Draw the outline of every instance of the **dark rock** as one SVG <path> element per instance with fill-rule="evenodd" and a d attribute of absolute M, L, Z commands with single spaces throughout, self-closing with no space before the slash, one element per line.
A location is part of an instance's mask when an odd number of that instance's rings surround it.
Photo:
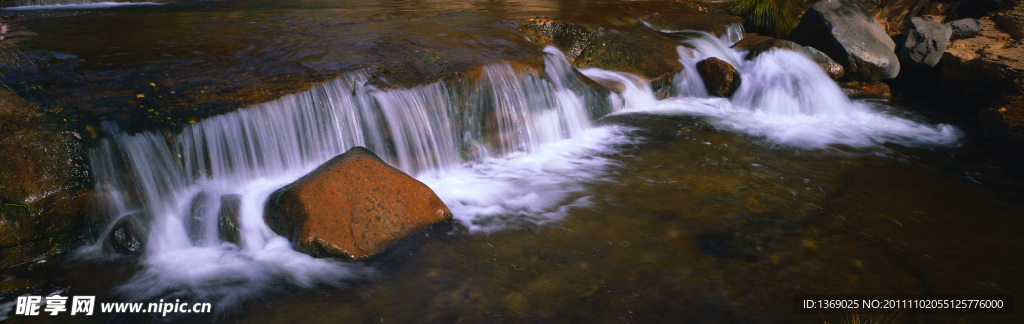
<path fill-rule="evenodd" d="M 0 267 L 71 250 L 84 242 L 86 219 L 83 206 L 88 192 L 85 188 L 88 178 L 79 135 L 55 125 L 41 114 L 39 107 L 28 103 L 9 91 L 0 87 L 0 171 L 0 219 Z"/>
<path fill-rule="evenodd" d="M 1017 100 L 1006 104 L 980 110 L 975 119 L 977 125 L 981 130 L 982 134 L 986 141 L 999 147 L 1007 148 L 1019 154 L 1024 153 L 1024 101 Z"/>
<path fill-rule="evenodd" d="M 983 25 L 977 19 L 971 18 L 966 18 L 946 23 L 951 29 L 951 40 L 955 40 L 972 38 L 980 34 Z"/>
<path fill-rule="evenodd" d="M 804 54 L 810 58 L 826 72 L 833 80 L 837 80 L 843 76 L 844 70 L 842 66 L 820 51 L 812 47 L 805 47 L 790 41 L 779 39 L 770 39 L 760 43 L 753 47 L 745 58 L 749 60 L 759 55 L 772 49 L 782 49 L 789 50 Z"/>
<path fill-rule="evenodd" d="M 273 193 L 267 202 L 264 219 L 273 231 L 289 239 L 296 249 L 317 257 L 343 257 L 362 259 L 378 254 L 393 242 L 453 216 L 447 207 L 427 186 L 380 160 L 373 152 L 361 147 L 356 147 L 330 160 L 309 174 Z"/>
<path fill-rule="evenodd" d="M 887 100 L 891 99 L 891 92 L 889 87 L 886 83 L 879 81 L 867 83 L 856 81 L 852 81 L 848 82 L 843 82 L 839 84 L 847 96 L 852 99 L 878 99 Z"/>
<path fill-rule="evenodd" d="M 240 228 L 239 215 L 241 200 L 241 196 L 236 194 L 224 195 L 220 197 L 220 208 L 218 214 L 218 238 L 222 241 L 237 244 L 241 244 L 240 235 Z"/>
<path fill-rule="evenodd" d="M 189 214 L 185 220 L 185 228 L 190 241 L 196 244 L 202 244 L 205 240 L 205 235 L 204 231 L 206 227 L 206 222 L 207 216 L 211 214 L 213 206 L 211 205 L 213 199 L 210 194 L 204 191 L 195 195 L 190 203 Z"/>
<path fill-rule="evenodd" d="M 117 221 L 112 228 L 108 236 L 103 243 L 104 251 L 133 255 L 141 255 L 145 250 L 145 237 L 146 232 L 145 227 L 141 224 L 132 216 L 126 216 Z"/>
<path fill-rule="evenodd" d="M 859 81 L 872 81 L 895 78 L 901 69 L 895 53 L 895 44 L 862 4 L 853 0 L 822 0 L 806 11 L 798 26 L 792 31 L 788 38 L 796 43 L 818 49 L 843 66 L 847 77 Z"/>
<path fill-rule="evenodd" d="M 918 17 L 913 17 L 907 25 L 907 28 L 904 34 L 905 38 L 899 53 L 899 57 L 902 64 L 909 67 L 930 68 L 937 65 L 948 45 L 952 31 L 950 27 L 945 25 L 927 21 Z"/>
<path fill-rule="evenodd" d="M 741 81 L 739 72 L 730 64 L 717 58 L 712 57 L 703 60 L 697 63 L 696 67 L 709 93 L 723 97 L 727 97 L 731 96 L 739 86 Z"/>

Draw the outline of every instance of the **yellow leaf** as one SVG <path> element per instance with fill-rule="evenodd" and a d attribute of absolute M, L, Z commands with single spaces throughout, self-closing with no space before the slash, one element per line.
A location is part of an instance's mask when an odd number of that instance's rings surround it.
<path fill-rule="evenodd" d="M 137 93 L 136 98 L 143 98 L 145 97 L 144 94 L 138 94 Z"/>
<path fill-rule="evenodd" d="M 148 84 L 154 87 L 156 87 L 155 83 L 150 83 Z"/>

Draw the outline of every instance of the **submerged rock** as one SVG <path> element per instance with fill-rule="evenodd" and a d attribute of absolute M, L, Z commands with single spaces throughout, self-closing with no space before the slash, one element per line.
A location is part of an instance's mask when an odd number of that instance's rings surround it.
<path fill-rule="evenodd" d="M 844 75 L 844 68 L 839 64 L 822 52 L 812 47 L 803 46 L 791 41 L 779 39 L 769 38 L 751 47 L 746 59 L 750 60 L 763 53 L 775 49 L 782 49 L 789 50 L 804 54 L 811 59 L 829 75 L 833 80 L 837 80 Z"/>
<path fill-rule="evenodd" d="M 433 224 L 452 217 L 451 212 L 429 187 L 400 171 L 388 165 L 372 152 L 362 147 L 355 147 L 325 163 L 311 173 L 273 193 L 267 202 L 264 220 L 273 231 L 289 239 L 295 248 L 316 257 L 346 257 L 356 259 L 364 259 L 380 253 L 392 242 L 423 229 Z"/>
<path fill-rule="evenodd" d="M 697 70 L 701 77 L 709 93 L 723 97 L 728 97 L 732 95 L 739 86 L 741 80 L 739 72 L 730 64 L 720 59 L 714 57 L 710 57 L 699 62 L 696 65 Z"/>
<path fill-rule="evenodd" d="M 807 10 L 797 27 L 791 32 L 788 38 L 796 43 L 818 49 L 843 66 L 847 77 L 859 81 L 872 81 L 895 78 L 901 69 L 895 53 L 895 44 L 880 25 L 860 2 L 853 0 L 822 0 Z"/>
<path fill-rule="evenodd" d="M 218 238 L 222 241 L 237 244 L 241 244 L 240 235 L 240 228 L 239 215 L 241 200 L 241 196 L 237 194 L 231 194 L 229 195 L 224 195 L 220 197 L 220 208 L 218 212 Z"/>
<path fill-rule="evenodd" d="M 972 18 L 966 18 L 946 23 L 951 29 L 951 41 L 954 40 L 972 38 L 981 33 L 982 25 L 979 20 Z"/>
<path fill-rule="evenodd" d="M 949 26 L 925 20 L 919 17 L 913 17 L 907 25 L 902 46 L 899 52 L 899 56 L 901 63 L 909 67 L 926 68 L 930 68 L 937 65 L 948 45 L 953 30 Z"/>
<path fill-rule="evenodd" d="M 852 99 L 879 99 L 886 100 L 891 99 L 892 95 L 888 84 L 881 81 L 867 83 L 856 81 L 851 81 L 849 82 L 843 82 L 839 84 L 847 96 Z"/>
<path fill-rule="evenodd" d="M 143 253 L 146 247 L 145 240 L 145 233 L 147 232 L 143 226 L 132 216 L 126 216 L 116 222 L 103 243 L 103 247 L 106 251 L 132 255 L 139 255 Z"/>

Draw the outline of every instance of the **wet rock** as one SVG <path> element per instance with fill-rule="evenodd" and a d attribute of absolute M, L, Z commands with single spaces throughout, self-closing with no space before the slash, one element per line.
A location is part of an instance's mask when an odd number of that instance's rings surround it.
<path fill-rule="evenodd" d="M 977 125 L 980 129 L 986 141 L 999 147 L 1005 147 L 1019 154 L 1024 153 L 1024 101 L 1017 100 L 1006 104 L 980 110 L 975 119 Z"/>
<path fill-rule="evenodd" d="M 946 23 L 951 29 L 951 40 L 955 40 L 972 38 L 980 34 L 982 27 L 981 22 L 973 18 L 966 18 Z"/>
<path fill-rule="evenodd" d="M 220 208 L 218 212 L 218 238 L 222 241 L 237 244 L 241 244 L 240 235 L 240 228 L 239 215 L 241 200 L 241 196 L 237 194 L 231 194 L 229 195 L 224 195 L 220 197 Z"/>
<path fill-rule="evenodd" d="M 80 135 L 50 124 L 39 112 L 39 108 L 26 102 L 6 89 L 0 89 L 0 171 L 0 219 L 0 267 L 73 249 L 84 242 L 84 228 L 86 223 L 82 205 L 86 198 L 87 168 L 83 159 Z"/>
<path fill-rule="evenodd" d="M 720 233 L 716 232 L 699 235 L 697 239 L 697 246 L 700 251 L 705 254 L 722 258 L 735 258 L 750 262 L 755 262 L 759 261 L 765 245 L 771 243 L 771 238 L 761 236 L 754 233 L 742 233 L 733 231 Z"/>
<path fill-rule="evenodd" d="M 938 64 L 949 42 L 951 36 L 952 30 L 949 26 L 925 20 L 919 17 L 913 17 L 907 25 L 902 46 L 899 53 L 900 63 L 909 68 L 931 68 Z"/>
<path fill-rule="evenodd" d="M 311 173 L 273 193 L 267 202 L 264 220 L 273 231 L 289 239 L 296 249 L 317 257 L 346 257 L 356 259 L 364 259 L 382 252 L 390 243 L 421 230 L 433 224 L 452 217 L 447 207 L 427 186 L 380 160 L 373 152 L 361 147 L 356 147 L 330 160 Z"/>
<path fill-rule="evenodd" d="M 712 57 L 703 60 L 697 63 L 696 67 L 709 93 L 724 97 L 728 97 L 732 95 L 739 86 L 741 80 L 739 72 L 730 64 L 717 58 Z"/>
<path fill-rule="evenodd" d="M 843 76 L 844 72 L 844 68 L 839 64 L 822 52 L 812 47 L 802 46 L 791 41 L 779 39 L 769 39 L 752 47 L 746 58 L 749 60 L 763 53 L 773 49 L 782 49 L 789 50 L 804 54 L 810 58 L 830 76 L 833 80 L 837 80 Z"/>
<path fill-rule="evenodd" d="M 105 251 L 133 255 L 141 255 L 145 250 L 145 243 L 146 231 L 144 226 L 132 216 L 125 216 L 115 223 L 105 240 L 104 239 L 103 247 Z"/>
<path fill-rule="evenodd" d="M 755 48 L 757 45 L 769 40 L 775 39 L 775 38 L 752 33 L 744 34 L 744 38 L 732 45 L 732 48 L 749 51 Z"/>
<path fill-rule="evenodd" d="M 843 66 L 847 77 L 859 81 L 873 81 L 896 78 L 900 69 L 899 61 L 895 54 L 895 43 L 861 3 L 853 0 L 824 0 L 817 3 L 807 10 L 798 25 L 790 34 L 788 38 L 796 43 L 818 49 Z"/>
<path fill-rule="evenodd" d="M 663 9 L 662 11 L 639 15 L 641 19 L 649 24 L 656 29 L 662 31 L 698 30 L 707 32 L 717 37 L 720 37 L 726 34 L 730 25 L 742 23 L 742 18 L 736 16 L 715 14 L 705 12 L 687 11 L 672 11 Z"/>
<path fill-rule="evenodd" d="M 188 217 L 184 221 L 187 234 L 191 242 L 198 244 L 202 244 L 205 238 L 204 231 L 207 221 L 207 217 L 212 211 L 212 196 L 206 192 L 200 192 L 194 196 L 190 204 L 189 213 Z"/>
<path fill-rule="evenodd" d="M 852 81 L 848 82 L 843 82 L 839 84 L 847 96 L 852 99 L 878 99 L 887 100 L 891 99 L 891 92 L 889 87 L 886 83 L 879 81 L 867 83 L 856 81 Z"/>
<path fill-rule="evenodd" d="M 545 19 L 526 20 L 518 29 L 533 41 L 543 45 L 553 45 L 563 51 L 573 67 L 595 67 L 638 74 L 654 82 L 674 76 L 682 67 L 678 60 L 678 54 L 675 49 L 677 45 L 672 38 L 646 28 L 641 29 L 619 30 L 591 24 L 577 23 Z"/>

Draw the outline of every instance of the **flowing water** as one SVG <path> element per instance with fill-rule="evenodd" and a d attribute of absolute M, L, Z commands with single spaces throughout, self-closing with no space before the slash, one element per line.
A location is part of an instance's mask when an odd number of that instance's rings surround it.
<path fill-rule="evenodd" d="M 794 315 L 790 298 L 797 293 L 931 294 L 936 293 L 1020 293 L 1023 245 L 1018 232 L 1024 212 L 1018 183 L 987 181 L 1002 174 L 991 164 L 965 171 L 965 155 L 977 154 L 959 127 L 932 121 L 887 103 L 850 100 L 811 60 L 792 52 L 772 51 L 749 61 L 728 46 L 743 32 L 735 27 L 720 37 L 693 31 L 663 31 L 679 40 L 681 70 L 668 97 L 658 97 L 647 80 L 629 73 L 591 68 L 574 70 L 558 48 L 545 48 L 539 66 L 500 58 L 443 79 L 410 86 L 387 86 L 366 69 L 353 69 L 307 90 L 230 112 L 211 115 L 175 130 L 121 131 L 120 117 L 104 124 L 101 140 L 88 151 L 101 214 L 109 219 L 98 242 L 79 251 L 70 260 L 37 274 L 65 293 L 98 295 L 101 300 L 213 302 L 216 315 L 105 314 L 81 321 L 206 320 L 253 322 L 459 322 L 708 322 L 822 321 L 821 315 Z M 317 259 L 296 252 L 262 222 L 262 208 L 269 194 L 353 146 L 367 146 L 386 161 L 430 186 L 453 212 L 456 220 L 447 226 L 418 234 L 368 262 Z M 692 65 L 711 56 L 734 63 L 744 80 L 732 99 L 710 98 Z M 455 35 L 462 40 L 446 45 L 483 56 L 517 47 L 473 17 L 455 12 L 451 28 L 487 32 L 483 35 Z M 101 68 L 106 56 L 42 41 L 35 53 L 70 50 L 82 61 L 55 74 L 138 72 L 144 61 Z M 296 38 L 296 46 L 321 50 L 297 61 L 318 71 L 337 65 L 353 66 L 366 58 L 350 57 L 334 63 L 333 45 L 360 41 L 333 34 L 314 37 L 330 40 L 316 45 Z M 145 247 L 138 258 L 118 256 L 102 247 L 118 223 L 132 224 L 144 239 Z M 225 197 L 238 197 L 241 239 L 237 245 L 218 239 L 216 218 Z M 1013 316 L 935 317 L 906 313 L 907 321 L 1005 321 Z M 505 3 L 522 12 L 554 13 L 561 3 Z M 420 23 L 392 17 L 392 27 L 363 37 L 389 37 Z M 260 26 L 269 17 L 297 15 L 278 7 L 250 12 Z M 444 39 L 438 26 L 402 37 Z M 150 15 L 178 10 L 172 2 L 166 11 L 117 12 L 113 16 Z M 65 17 L 67 25 L 95 21 L 90 13 Z M 495 7 L 473 2 L 484 18 L 493 18 Z M 390 10 L 359 8 L 354 11 L 372 18 Z M 243 55 L 265 61 L 270 46 Z M 467 9 L 456 3 L 442 3 L 437 11 Z M 152 62 L 173 70 L 192 63 Z M 613 90 L 591 89 L 584 76 Z M 479 38 L 494 38 L 475 47 L 466 44 Z M 203 69 L 221 71 L 210 59 Z M 231 3 L 210 10 L 215 17 Z M 269 45 L 283 40 L 271 34 Z"/>

